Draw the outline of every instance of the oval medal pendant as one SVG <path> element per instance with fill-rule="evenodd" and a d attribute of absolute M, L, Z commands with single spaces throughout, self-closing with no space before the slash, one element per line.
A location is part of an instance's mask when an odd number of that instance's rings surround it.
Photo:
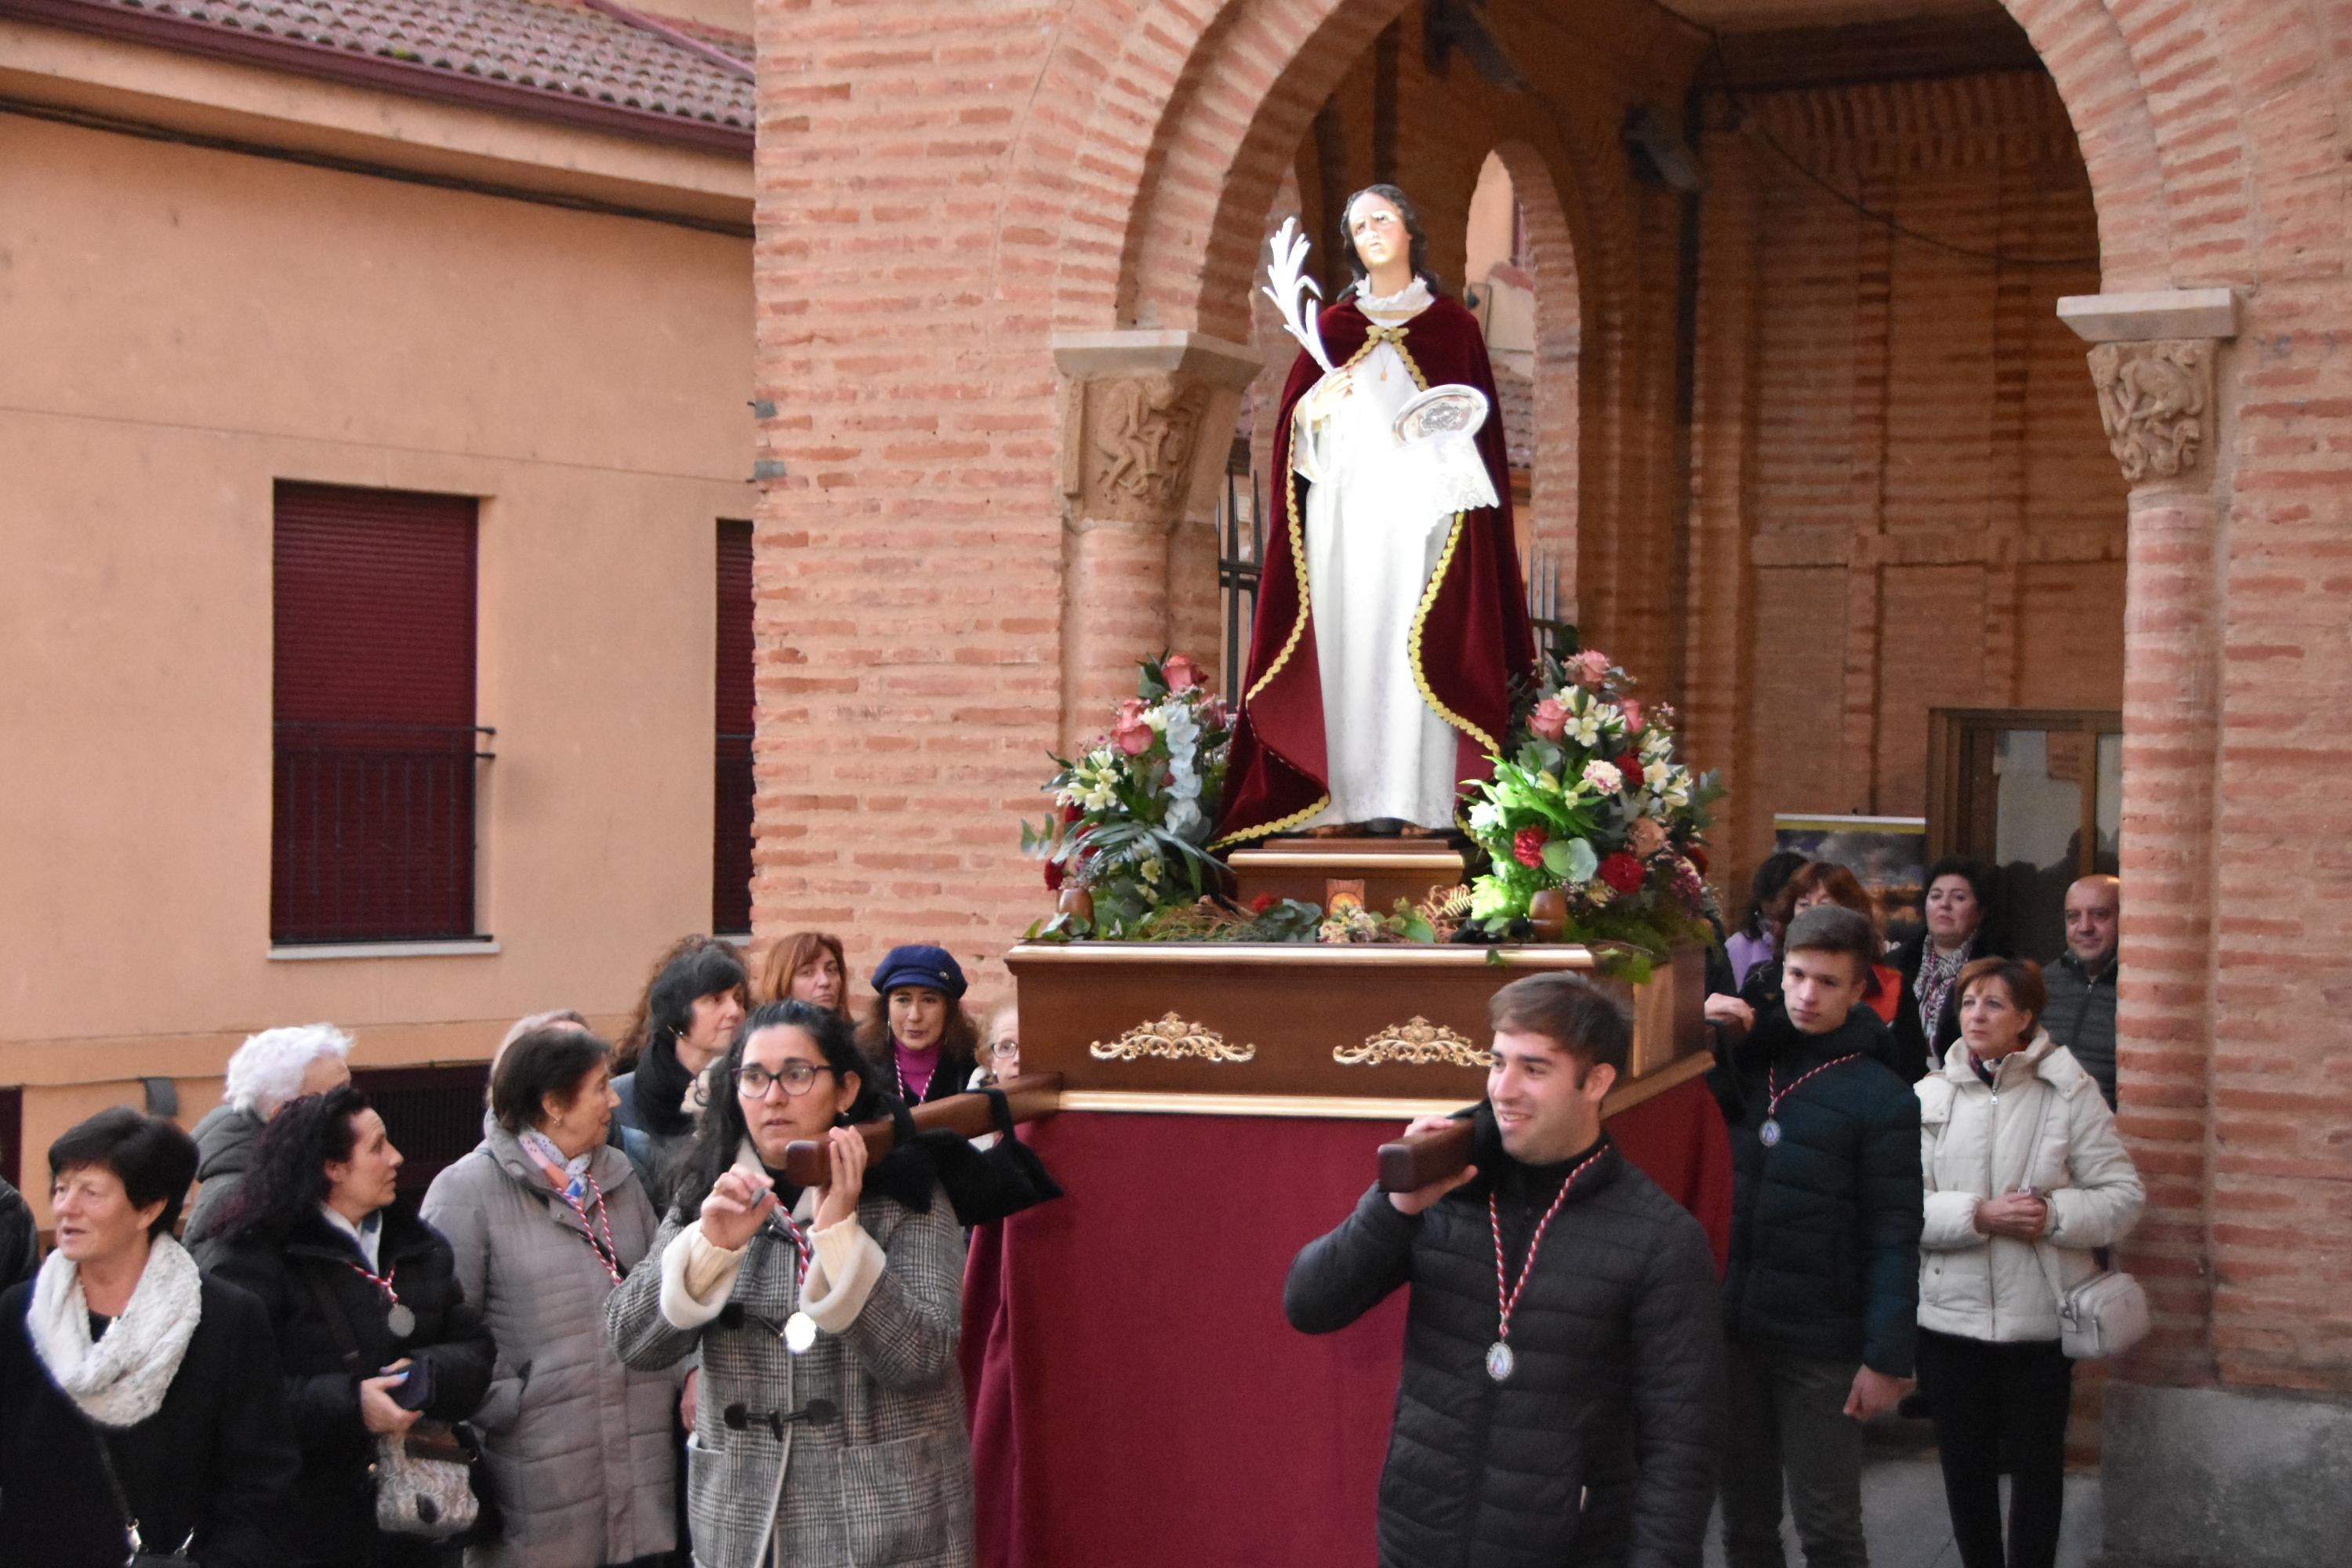
<path fill-rule="evenodd" d="M 1760 1143 L 1767 1148 L 1776 1147 L 1781 1138 L 1781 1129 L 1776 1119 L 1769 1117 L 1760 1124 L 1759 1134 Z"/>
<path fill-rule="evenodd" d="M 416 1331 L 416 1319 L 412 1310 L 404 1304 L 395 1302 L 389 1310 L 386 1320 L 388 1331 L 396 1339 L 405 1339 Z"/>
<path fill-rule="evenodd" d="M 1490 1378 L 1497 1384 L 1509 1380 L 1515 1367 L 1515 1356 L 1507 1343 L 1499 1340 L 1490 1346 L 1486 1357 L 1486 1366 Z"/>
<path fill-rule="evenodd" d="M 796 1355 L 807 1352 L 814 1343 L 817 1331 L 815 1323 L 805 1312 L 796 1310 L 787 1319 L 782 1338 L 788 1351 Z"/>

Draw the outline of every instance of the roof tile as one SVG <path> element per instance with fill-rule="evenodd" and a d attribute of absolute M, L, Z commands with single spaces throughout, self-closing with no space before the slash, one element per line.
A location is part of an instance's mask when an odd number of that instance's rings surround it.
<path fill-rule="evenodd" d="M 750 132 L 757 124 L 753 83 L 654 34 L 564 0 L 100 0 L 114 8 L 322 46 Z M 663 17 L 660 21 L 748 64 L 752 60 L 751 39 L 717 28 Z"/>

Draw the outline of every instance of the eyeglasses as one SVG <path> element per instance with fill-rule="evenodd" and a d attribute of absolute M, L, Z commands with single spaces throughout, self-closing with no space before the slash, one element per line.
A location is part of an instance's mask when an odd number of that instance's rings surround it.
<path fill-rule="evenodd" d="M 786 1062 L 781 1069 L 772 1071 L 757 1064 L 736 1068 L 733 1075 L 739 1095 L 756 1100 L 765 1099 L 772 1086 L 781 1085 L 788 1097 L 795 1098 L 807 1094 L 820 1072 L 835 1070 L 829 1067 L 796 1059 Z"/>

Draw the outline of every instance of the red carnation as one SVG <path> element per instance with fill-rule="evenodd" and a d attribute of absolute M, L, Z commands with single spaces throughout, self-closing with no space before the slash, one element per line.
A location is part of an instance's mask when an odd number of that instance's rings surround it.
<path fill-rule="evenodd" d="M 1637 787 L 1643 783 L 1644 777 L 1643 765 L 1638 752 L 1630 751 L 1615 759 L 1614 764 L 1622 774 L 1625 788 L 1630 789 Z"/>
<path fill-rule="evenodd" d="M 1598 872 L 1600 879 L 1620 894 L 1633 894 L 1643 886 L 1644 872 L 1640 861 L 1632 854 L 1621 851 L 1608 856 L 1600 862 Z"/>
<path fill-rule="evenodd" d="M 1049 891 L 1059 891 L 1064 885 L 1066 874 L 1063 865 L 1059 861 L 1048 860 L 1044 867 L 1045 885 Z"/>
<path fill-rule="evenodd" d="M 1278 901 L 1277 896 L 1271 892 L 1264 892 L 1252 899 L 1250 906 L 1253 915 L 1263 915 Z"/>
<path fill-rule="evenodd" d="M 1542 864 L 1542 853 L 1547 842 L 1547 837 L 1541 826 L 1530 826 L 1517 830 L 1513 838 L 1513 856 L 1522 865 L 1530 868 L 1539 868 Z"/>

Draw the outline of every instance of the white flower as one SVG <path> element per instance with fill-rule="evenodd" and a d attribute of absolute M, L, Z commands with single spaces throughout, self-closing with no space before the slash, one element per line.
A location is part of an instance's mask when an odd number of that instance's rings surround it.
<path fill-rule="evenodd" d="M 1482 802 L 1472 806 L 1468 814 L 1468 822 L 1474 831 L 1484 832 L 1492 830 L 1500 826 L 1503 820 L 1503 813 L 1500 807 L 1490 802 Z"/>
<path fill-rule="evenodd" d="M 1602 795 L 1614 795 L 1623 786 L 1622 775 L 1612 763 L 1596 759 L 1586 765 L 1582 776 L 1583 783 Z"/>
<path fill-rule="evenodd" d="M 1565 726 L 1565 737 L 1580 746 L 1591 747 L 1599 745 L 1602 731 L 1601 720 L 1594 710 L 1588 710 L 1570 718 Z"/>
<path fill-rule="evenodd" d="M 1160 881 L 1164 868 L 1163 863 L 1160 857 L 1153 856 L 1143 860 L 1139 869 L 1139 876 L 1146 884 L 1156 887 Z"/>
<path fill-rule="evenodd" d="M 1644 735 L 1641 747 L 1641 756 L 1645 764 L 1669 757 L 1673 748 L 1673 736 L 1654 727 Z"/>
<path fill-rule="evenodd" d="M 1168 706 L 1163 706 L 1148 710 L 1142 715 L 1143 723 L 1155 731 L 1168 731 L 1170 720 L 1170 710 Z"/>

